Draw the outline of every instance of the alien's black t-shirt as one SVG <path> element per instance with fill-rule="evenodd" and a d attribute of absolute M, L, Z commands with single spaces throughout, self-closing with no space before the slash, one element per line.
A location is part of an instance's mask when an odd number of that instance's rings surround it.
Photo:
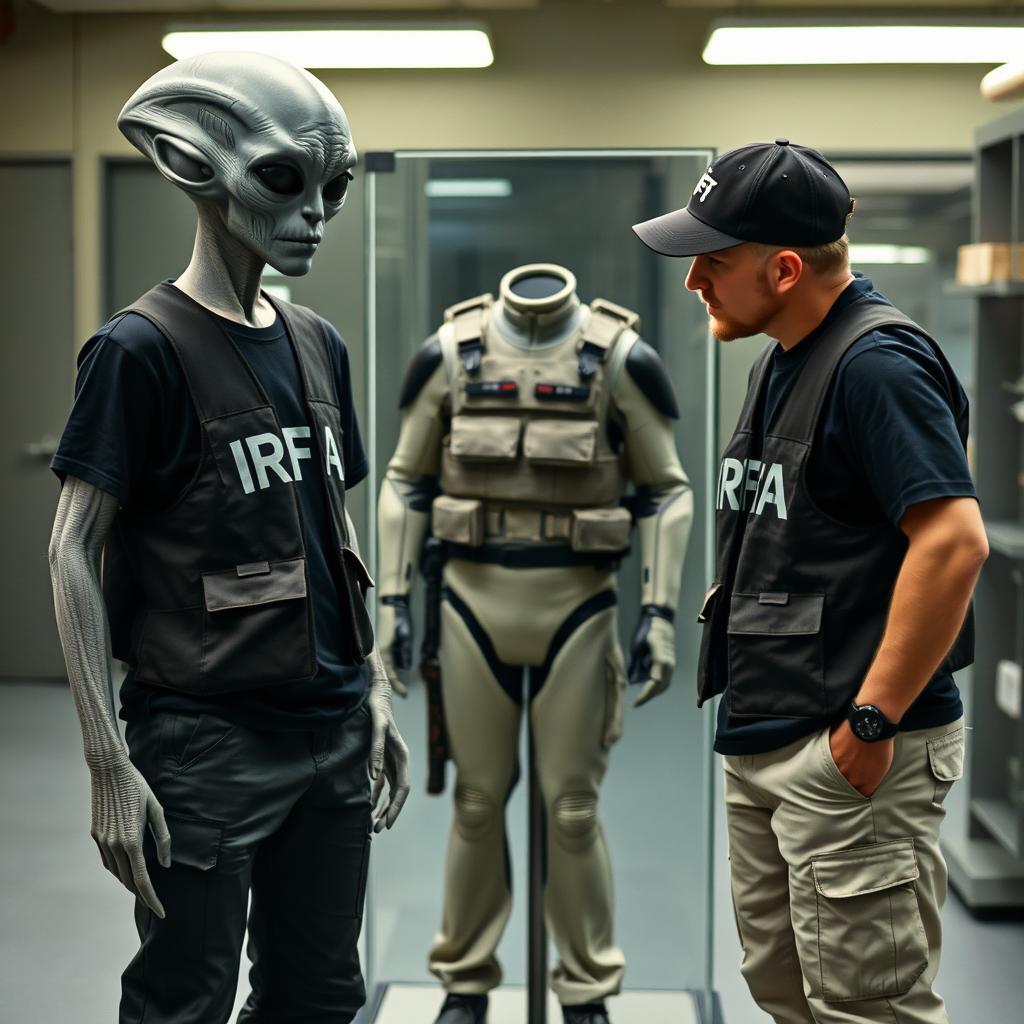
<path fill-rule="evenodd" d="M 51 467 L 61 479 L 71 474 L 113 495 L 120 505 L 158 509 L 172 503 L 188 486 L 198 466 L 201 449 L 201 428 L 179 361 L 163 335 L 145 318 L 129 312 L 106 323 L 84 346 L 79 357 L 75 401 Z M 364 668 L 345 663 L 337 625 L 341 620 L 337 592 L 327 559 L 330 535 L 325 491 L 321 474 L 307 471 L 294 481 L 300 502 L 314 613 L 318 670 L 312 681 L 212 697 L 199 697 L 138 683 L 129 672 L 121 688 L 121 717 L 132 721 L 161 710 L 211 714 L 254 728 L 280 731 L 311 728 L 349 715 L 364 700 L 366 685 Z M 249 364 L 276 410 L 282 427 L 308 427 L 298 363 L 281 319 L 268 328 L 253 328 L 218 318 Z M 334 328 L 324 321 L 335 376 L 344 432 L 341 444 L 346 491 L 365 478 L 368 468 L 353 405 L 347 349 Z"/>

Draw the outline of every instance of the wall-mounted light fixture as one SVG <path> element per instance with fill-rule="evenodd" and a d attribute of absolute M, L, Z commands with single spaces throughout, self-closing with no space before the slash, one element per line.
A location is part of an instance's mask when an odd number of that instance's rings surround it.
<path fill-rule="evenodd" d="M 932 257 L 932 251 L 924 247 L 889 244 L 864 244 L 850 243 L 849 248 L 850 263 L 854 265 L 919 265 L 929 262 Z"/>
<path fill-rule="evenodd" d="M 430 179 L 425 184 L 424 191 L 427 198 L 508 198 L 512 193 L 512 182 L 507 179 Z"/>
<path fill-rule="evenodd" d="M 1024 23 L 1020 20 L 988 20 L 984 23 L 944 19 L 943 23 L 914 23 L 910 18 L 896 23 L 880 19 L 876 22 L 835 20 L 827 22 L 727 19 L 713 22 L 702 60 L 711 65 L 826 65 L 859 64 L 1000 64 L 1024 58 Z"/>
<path fill-rule="evenodd" d="M 249 51 L 268 54 L 302 67 L 321 69 L 375 69 L 480 68 L 491 66 L 494 58 L 487 32 L 482 26 L 445 24 L 436 27 L 388 26 L 352 26 L 343 28 L 301 29 L 256 28 L 242 30 L 222 28 L 194 28 L 169 31 L 162 40 L 163 49 L 177 60 L 214 51 Z"/>

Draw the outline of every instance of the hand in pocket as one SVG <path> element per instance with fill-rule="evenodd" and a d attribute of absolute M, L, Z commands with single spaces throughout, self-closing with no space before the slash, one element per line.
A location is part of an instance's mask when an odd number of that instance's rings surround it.
<path fill-rule="evenodd" d="M 879 787 L 891 768 L 894 757 L 894 738 L 867 743 L 854 736 L 848 722 L 844 721 L 830 731 L 829 744 L 833 760 L 840 774 L 865 798 L 869 798 Z"/>

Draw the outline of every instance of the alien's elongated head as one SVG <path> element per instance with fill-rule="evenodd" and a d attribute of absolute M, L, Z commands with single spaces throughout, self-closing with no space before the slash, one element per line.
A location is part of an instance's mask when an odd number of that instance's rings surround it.
<path fill-rule="evenodd" d="M 255 53 L 214 53 L 178 61 L 149 78 L 126 103 L 118 118 L 118 128 L 166 177 L 198 203 L 216 207 L 229 234 L 281 273 L 296 277 L 308 272 L 326 222 L 341 209 L 357 156 L 346 116 L 335 96 L 310 73 L 267 55 Z"/>

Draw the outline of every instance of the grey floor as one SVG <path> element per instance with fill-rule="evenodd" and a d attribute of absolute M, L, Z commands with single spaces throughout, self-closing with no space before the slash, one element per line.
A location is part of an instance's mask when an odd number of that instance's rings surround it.
<path fill-rule="evenodd" d="M 103 870 L 89 835 L 89 788 L 73 706 L 63 685 L 5 683 L 0 684 L 0 1024 L 109 1024 L 116 1019 L 119 972 L 132 954 L 134 941 L 130 899 Z M 1018 1022 L 1024 997 L 1024 925 L 1020 923 L 976 923 L 952 896 L 945 911 L 946 943 L 938 987 L 947 999 L 951 1021 Z M 752 1003 L 737 970 L 738 956 L 724 871 L 718 871 L 714 885 L 715 977 L 727 1024 L 752 1024 L 768 1020 Z M 643 878 L 629 873 L 619 878 L 616 896 L 620 909 L 651 899 Z M 641 834 L 616 836 L 615 859 L 620 862 L 642 861 L 648 843 Z M 719 852 L 723 849 L 721 814 L 715 818 Z M 423 1000 L 430 1009 L 438 1003 L 426 989 Z M 414 853 L 409 852 L 411 874 L 416 874 Z M 617 1024 L 628 1024 L 631 1019 L 619 1014 Z M 422 1019 L 429 1024 L 429 1008 Z"/>

